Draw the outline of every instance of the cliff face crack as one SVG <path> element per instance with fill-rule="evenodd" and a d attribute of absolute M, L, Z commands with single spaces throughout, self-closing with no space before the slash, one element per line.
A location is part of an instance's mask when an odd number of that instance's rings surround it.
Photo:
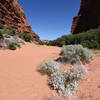
<path fill-rule="evenodd" d="M 86 31 L 93 28 L 98 28 L 96 27 L 100 26 L 100 0 L 82 0 L 81 3 L 80 10 L 77 16 L 75 17 L 74 17 L 71 31 L 73 33 L 71 34 L 76 34 L 81 32 Z"/>
<path fill-rule="evenodd" d="M 21 6 L 18 2 L 18 0 L 0 0 L 0 25 L 1 25 L 7 28 L 8 27 L 15 29 L 16 31 L 20 33 L 21 32 L 26 32 L 30 34 L 34 37 L 34 39 L 38 41 L 39 40 L 39 36 L 35 34 L 36 33 L 32 31 L 32 29 L 27 20 L 23 10 Z"/>

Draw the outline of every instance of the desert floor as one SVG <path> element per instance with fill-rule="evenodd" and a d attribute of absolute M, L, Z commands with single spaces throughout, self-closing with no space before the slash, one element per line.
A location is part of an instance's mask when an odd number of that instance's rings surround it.
<path fill-rule="evenodd" d="M 61 48 L 56 47 L 40 46 L 33 44 L 25 44 L 27 45 L 23 45 L 21 48 L 14 51 L 8 50 L 0 50 L 0 100 L 46 100 L 45 98 L 51 95 L 56 94 L 55 91 L 51 90 L 50 89 L 47 84 L 48 77 L 44 75 L 41 75 L 37 70 L 38 66 L 44 61 L 56 59 L 61 49 Z M 82 81 L 77 92 L 76 93 L 70 100 L 100 100 L 100 57 L 99 55 L 90 63 L 92 64 L 87 65 L 89 68 L 89 72 L 86 79 Z M 64 99 L 67 100 L 69 99 Z"/>

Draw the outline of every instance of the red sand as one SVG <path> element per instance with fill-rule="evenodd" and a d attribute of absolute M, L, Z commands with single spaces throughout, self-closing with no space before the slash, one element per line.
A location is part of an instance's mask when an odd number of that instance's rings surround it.
<path fill-rule="evenodd" d="M 48 60 L 48 58 L 55 58 L 58 53 L 60 49 L 61 48 L 56 47 L 38 46 L 37 46 L 33 44 L 29 44 L 22 46 L 22 48 L 15 50 L 17 51 L 5 50 L 6 51 L 1 50 L 0 53 L 0 100 L 43 100 L 44 97 L 47 96 L 52 93 L 52 92 L 46 84 L 47 84 L 47 76 L 40 75 L 39 72 L 37 72 L 38 65 L 42 63 L 44 60 Z"/>
<path fill-rule="evenodd" d="M 57 57 L 60 51 L 60 48 L 56 47 L 41 46 L 37 46 L 33 44 L 28 44 L 23 46 L 21 46 L 23 47 L 14 51 L 8 50 L 0 50 L 0 100 L 44 100 L 44 98 L 52 94 L 54 94 L 54 91 L 50 90 L 50 89 L 47 84 L 47 76 L 42 75 L 38 72 L 37 71 L 38 65 L 42 63 L 45 60 L 53 59 Z M 81 83 L 79 88 L 75 96 L 71 99 L 69 100 L 100 100 L 100 57 L 98 57 L 89 65 L 91 69 L 87 77 L 87 80 L 85 80 Z"/>

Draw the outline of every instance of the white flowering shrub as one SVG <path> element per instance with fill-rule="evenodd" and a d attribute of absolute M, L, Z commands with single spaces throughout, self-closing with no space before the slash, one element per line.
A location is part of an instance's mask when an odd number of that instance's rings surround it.
<path fill-rule="evenodd" d="M 75 64 L 72 70 L 71 70 L 73 74 L 73 76 L 77 78 L 78 79 L 82 79 L 88 72 L 88 70 L 84 65 L 80 64 Z"/>
<path fill-rule="evenodd" d="M 72 72 L 64 71 L 59 71 L 55 73 L 54 73 L 51 78 L 49 82 L 48 83 L 52 88 L 58 91 L 58 93 L 62 94 L 63 96 L 68 97 L 72 96 L 75 91 L 75 89 L 76 91 L 78 86 L 78 82 L 76 78 L 77 77 L 72 76 L 74 75 L 70 73 Z"/>
<path fill-rule="evenodd" d="M 87 73 L 88 72 L 87 68 L 82 65 L 75 64 L 73 68 L 72 69 L 68 71 L 64 70 L 60 70 L 55 73 L 51 75 L 51 78 L 48 83 L 49 85 L 50 86 L 55 90 L 59 91 L 57 92 L 59 93 L 66 97 L 69 97 L 73 95 L 78 88 L 78 83 L 80 79 L 84 79 L 83 78 Z"/>
<path fill-rule="evenodd" d="M 68 61 L 72 63 L 77 63 L 75 62 L 82 61 L 84 63 L 89 63 L 91 61 L 92 57 L 91 51 L 89 49 L 85 48 L 81 45 L 66 45 L 65 47 L 64 45 L 60 54 L 62 56 L 62 60 L 64 57 L 64 61 L 68 62 L 66 61 Z"/>
<path fill-rule="evenodd" d="M 44 62 L 40 67 L 39 70 L 41 73 L 50 75 L 58 70 L 59 70 L 59 69 L 61 66 L 61 64 L 55 61 L 48 61 Z"/>

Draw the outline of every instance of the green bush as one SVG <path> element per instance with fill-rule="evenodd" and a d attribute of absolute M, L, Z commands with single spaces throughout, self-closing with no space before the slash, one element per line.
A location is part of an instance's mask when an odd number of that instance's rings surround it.
<path fill-rule="evenodd" d="M 0 33 L 0 39 L 4 39 L 3 35 Z"/>
<path fill-rule="evenodd" d="M 19 47 L 23 44 L 25 43 L 21 40 L 23 39 L 19 39 L 18 33 L 17 35 L 16 32 L 11 28 L 0 28 L 0 40 L 2 40 L 4 41 L 0 41 L 3 45 L 2 47 L 6 49 L 9 49 L 14 50 L 18 47 Z M 24 37 L 24 36 L 23 35 L 23 37 Z M 26 40 L 26 37 L 25 38 Z"/>
<path fill-rule="evenodd" d="M 8 35 L 13 36 L 17 35 L 14 29 L 10 28 L 3 28 L 5 29 L 0 29 L 0 33 L 3 35 Z"/>
<path fill-rule="evenodd" d="M 8 45 L 8 49 L 12 50 L 16 50 L 16 45 L 13 43 L 12 43 Z"/>
<path fill-rule="evenodd" d="M 80 45 L 66 45 L 68 46 L 63 46 L 62 50 L 60 54 L 62 56 L 62 60 L 64 58 L 65 63 L 70 62 L 70 63 L 74 63 L 82 61 L 84 63 L 89 63 L 91 61 L 92 57 L 91 51 L 89 49 L 85 48 L 84 48 Z"/>
<path fill-rule="evenodd" d="M 28 34 L 30 33 L 23 33 L 18 36 L 24 40 L 24 41 L 29 42 L 33 41 L 33 39 L 31 35 Z"/>
<path fill-rule="evenodd" d="M 98 29 L 92 29 L 85 32 L 79 33 L 80 34 L 76 34 L 72 35 L 74 34 L 67 35 L 61 36 L 63 37 L 58 38 L 55 40 L 49 41 L 49 43 L 47 45 L 57 46 L 62 47 L 64 45 L 80 44 L 84 44 L 84 43 L 81 42 L 85 41 L 85 44 L 88 44 L 86 45 L 85 46 L 89 48 L 96 49 L 100 48 L 100 27 L 96 28 Z M 90 44 L 91 46 L 87 45 Z M 91 44 L 90 42 L 91 40 Z"/>
<path fill-rule="evenodd" d="M 39 44 L 37 45 L 44 45 L 47 44 L 41 41 L 37 43 Z"/>
<path fill-rule="evenodd" d="M 2 34 L 7 34 L 12 36 L 16 35 L 16 33 L 14 29 L 10 28 L 3 28 L 5 29 L 1 29 Z"/>
<path fill-rule="evenodd" d="M 99 45 L 98 41 L 92 40 L 91 41 L 87 40 L 86 41 L 82 41 L 81 44 L 83 47 L 87 47 L 91 49 L 96 49 L 94 48 L 99 49 L 100 49 L 100 43 Z"/>

